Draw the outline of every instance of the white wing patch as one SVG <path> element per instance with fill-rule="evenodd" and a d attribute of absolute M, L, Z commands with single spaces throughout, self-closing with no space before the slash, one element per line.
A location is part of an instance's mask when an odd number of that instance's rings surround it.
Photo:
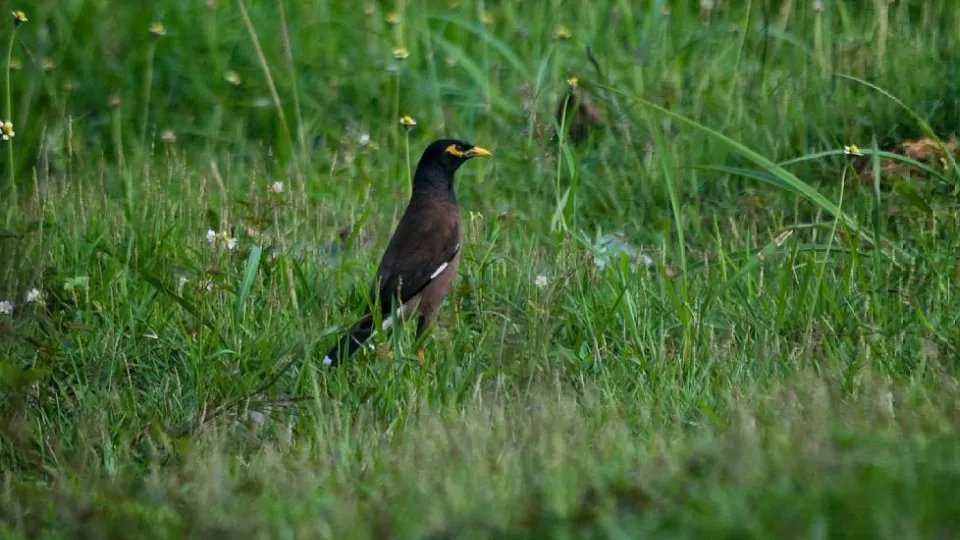
<path fill-rule="evenodd" d="M 438 276 L 449 266 L 449 262 L 445 262 L 442 264 L 431 274 L 430 279 L 432 280 L 436 278 Z"/>
<path fill-rule="evenodd" d="M 446 261 L 439 266 L 431 275 L 429 279 L 432 280 L 431 281 L 435 279 L 447 269 L 450 261 Z M 451 261 L 460 250 L 461 244 L 458 242 L 455 247 L 452 255 L 450 259 Z"/>

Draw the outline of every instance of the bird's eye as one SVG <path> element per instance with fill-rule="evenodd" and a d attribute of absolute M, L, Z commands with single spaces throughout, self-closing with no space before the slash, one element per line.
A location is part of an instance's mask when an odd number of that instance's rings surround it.
<path fill-rule="evenodd" d="M 445 149 L 446 153 L 447 153 L 457 157 L 463 157 L 468 150 L 461 145 L 457 144 L 451 144 Z"/>

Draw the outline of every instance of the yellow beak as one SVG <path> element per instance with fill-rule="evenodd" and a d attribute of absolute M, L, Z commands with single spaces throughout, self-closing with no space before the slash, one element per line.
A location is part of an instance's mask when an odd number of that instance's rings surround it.
<path fill-rule="evenodd" d="M 468 157 L 491 157 L 493 154 L 488 150 L 478 146 L 474 146 L 474 147 L 467 151 L 466 153 Z"/>

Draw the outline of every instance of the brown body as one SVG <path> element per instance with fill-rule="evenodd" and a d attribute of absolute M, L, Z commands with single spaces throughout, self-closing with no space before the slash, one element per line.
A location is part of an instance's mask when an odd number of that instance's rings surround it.
<path fill-rule="evenodd" d="M 461 164 L 473 157 L 491 155 L 489 151 L 460 141 L 446 139 L 436 141 L 427 147 L 417 167 L 410 201 L 382 257 L 370 290 L 370 297 L 379 304 L 383 331 L 393 325 L 396 314 L 403 319 L 415 314 L 418 318 L 418 340 L 434 322 L 453 281 L 460 262 L 462 237 L 459 207 L 453 190 L 454 174 Z M 324 358 L 324 365 L 334 365 L 353 354 L 374 332 L 373 318 L 368 311 Z"/>
<path fill-rule="evenodd" d="M 382 258 L 377 273 L 378 280 L 372 285 L 371 298 L 375 297 L 379 292 L 385 328 L 392 324 L 390 299 L 400 298 L 403 302 L 400 309 L 401 318 L 407 318 L 414 314 L 419 316 L 418 332 L 422 333 L 435 319 L 451 286 L 459 264 L 462 238 L 459 208 L 456 202 L 440 194 L 429 193 L 411 200 Z M 447 264 L 434 279 L 428 278 L 445 263 Z"/>

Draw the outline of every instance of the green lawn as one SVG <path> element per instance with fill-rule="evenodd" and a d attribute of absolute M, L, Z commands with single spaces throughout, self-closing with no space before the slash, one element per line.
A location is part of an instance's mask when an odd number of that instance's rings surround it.
<path fill-rule="evenodd" d="M 948 143 L 960 123 L 960 10 L 953 1 L 487 1 L 372 2 L 213 0 L 100 1 L 38 0 L 1 11 L 25 9 L 26 23 L 0 23 L 2 112 L 16 135 L 0 145 L 0 346 L 0 537 L 41 538 L 951 538 L 960 534 L 960 174 L 950 153 L 910 163 L 900 144 L 922 138 Z M 413 324 L 376 339 L 376 348 L 333 371 L 321 365 L 323 354 L 362 311 L 369 280 L 408 198 L 408 172 L 430 140 L 453 136 L 493 150 L 493 159 L 472 161 L 457 173 L 465 240 L 458 278 L 419 360 Z M 575 76 L 574 98 L 589 97 L 600 117 L 581 139 L 578 109 L 559 114 Z M 403 114 L 417 119 L 413 130 L 400 125 Z"/>

